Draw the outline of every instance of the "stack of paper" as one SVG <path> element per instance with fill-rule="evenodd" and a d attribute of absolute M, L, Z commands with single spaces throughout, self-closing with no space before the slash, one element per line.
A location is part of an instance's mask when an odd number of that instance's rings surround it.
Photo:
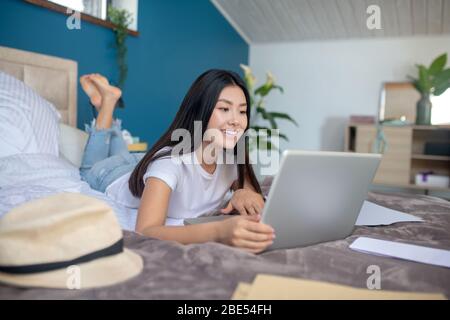
<path fill-rule="evenodd" d="M 252 284 L 244 283 L 239 283 L 232 297 L 233 300 L 364 300 L 368 299 L 371 300 L 442 300 L 446 299 L 444 295 L 437 293 L 427 293 L 401 292 L 382 290 L 373 290 L 357 288 L 341 285 L 324 282 L 306 280 L 295 278 L 276 276 L 264 274 L 258 274 Z"/>

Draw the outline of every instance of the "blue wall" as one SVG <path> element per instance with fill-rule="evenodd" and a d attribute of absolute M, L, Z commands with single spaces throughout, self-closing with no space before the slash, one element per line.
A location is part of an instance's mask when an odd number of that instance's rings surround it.
<path fill-rule="evenodd" d="M 129 73 L 123 95 L 127 108 L 115 112 L 118 117 L 123 119 L 123 126 L 134 135 L 151 144 L 161 135 L 171 122 L 188 88 L 198 75 L 210 68 L 223 68 L 240 72 L 238 64 L 248 62 L 248 46 L 223 17 L 209 0 L 140 0 L 139 5 L 138 28 L 140 33 L 139 37 L 130 36 L 127 40 Z M 79 75 L 95 72 L 103 74 L 113 80 L 117 79 L 117 75 L 113 45 L 114 37 L 112 30 L 81 20 L 81 30 L 67 30 L 66 25 L 67 16 L 44 8 L 29 4 L 22 0 L 1 0 L 0 11 L 0 45 L 62 57 L 77 61 Z M 87 98 L 79 86 L 78 95 L 78 127 L 82 129 L 92 116 L 92 111 Z"/>

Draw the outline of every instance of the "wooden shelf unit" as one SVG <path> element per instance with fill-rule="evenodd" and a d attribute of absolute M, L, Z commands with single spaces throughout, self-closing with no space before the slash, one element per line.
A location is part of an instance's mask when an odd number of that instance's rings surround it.
<path fill-rule="evenodd" d="M 438 161 L 450 161 L 450 157 L 448 156 L 440 156 L 428 155 L 418 154 L 414 154 L 410 157 L 413 159 L 433 160 Z"/>
<path fill-rule="evenodd" d="M 403 126 L 392 126 L 384 125 L 383 130 L 387 145 L 380 164 L 374 179 L 374 183 L 380 185 L 414 189 L 420 189 L 426 192 L 430 190 L 437 191 L 450 192 L 450 187 L 442 188 L 426 186 L 420 186 L 415 184 L 415 175 L 420 172 L 425 171 L 432 171 L 436 174 L 450 176 L 450 157 L 437 155 L 424 155 L 425 142 L 441 142 L 450 144 L 450 125 L 438 126 L 419 126 L 415 125 Z M 345 138 L 345 151 L 349 152 L 368 153 L 373 153 L 373 147 L 375 142 L 377 131 L 376 125 L 370 124 L 351 124 L 346 127 Z"/>

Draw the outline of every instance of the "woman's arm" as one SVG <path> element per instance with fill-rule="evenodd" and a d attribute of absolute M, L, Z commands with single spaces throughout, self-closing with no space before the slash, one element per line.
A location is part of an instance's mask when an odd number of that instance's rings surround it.
<path fill-rule="evenodd" d="M 231 188 L 234 192 L 232 197 L 228 204 L 225 208 L 221 209 L 221 213 L 228 214 L 235 209 L 242 215 L 251 215 L 262 214 L 265 202 L 264 198 L 261 194 L 257 193 L 250 181 L 250 179 L 247 174 L 244 179 L 244 184 L 243 188 L 239 189 L 238 184 L 238 180 L 234 181 Z"/>
<path fill-rule="evenodd" d="M 138 216 L 136 226 L 136 231 L 144 235 L 164 240 L 173 240 L 184 244 L 195 243 L 199 243 L 218 240 L 218 236 L 217 223 L 212 223 L 184 226 L 165 226 L 168 206 L 171 194 L 171 188 L 163 181 L 157 178 L 151 177 L 147 179 L 138 212 Z"/>
<path fill-rule="evenodd" d="M 218 237 L 218 229 L 219 227 L 217 222 L 212 222 L 208 223 L 205 223 L 193 225 L 181 226 L 150 226 L 145 228 L 141 233 L 146 236 L 163 240 L 176 241 L 183 244 L 201 243 L 210 242 L 219 242 Z"/>
<path fill-rule="evenodd" d="M 170 187 L 160 179 L 151 177 L 147 179 L 145 188 L 141 199 L 136 226 L 136 231 L 146 236 L 166 240 L 176 241 L 183 244 L 200 243 L 214 241 L 241 248 L 254 253 L 260 252 L 272 243 L 274 238 L 273 229 L 269 226 L 258 222 L 259 217 L 242 217 L 240 216 L 227 219 L 223 221 L 184 226 L 164 226 L 171 193 Z"/>

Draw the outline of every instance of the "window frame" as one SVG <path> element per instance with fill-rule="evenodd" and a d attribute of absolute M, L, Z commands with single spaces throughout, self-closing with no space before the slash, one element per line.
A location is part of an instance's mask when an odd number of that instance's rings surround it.
<path fill-rule="evenodd" d="M 45 0 L 24 0 L 25 2 L 42 7 L 61 13 L 67 16 L 67 7 Z M 109 21 L 105 20 L 80 12 L 81 19 L 85 21 L 111 29 L 115 29 L 115 25 Z M 134 30 L 128 29 L 128 34 L 132 36 L 139 37 L 139 32 Z M 68 8 L 71 10 L 73 9 Z"/>

